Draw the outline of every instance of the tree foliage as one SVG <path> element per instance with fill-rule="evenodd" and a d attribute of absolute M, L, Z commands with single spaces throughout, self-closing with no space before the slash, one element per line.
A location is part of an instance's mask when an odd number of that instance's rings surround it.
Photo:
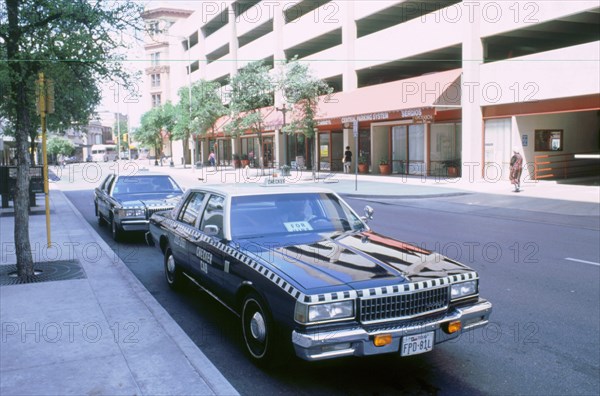
<path fill-rule="evenodd" d="M 48 126 L 57 125 L 66 130 L 74 120 L 86 124 L 93 108 L 100 100 L 100 91 L 96 82 L 110 77 L 126 84 L 128 77 L 122 62 L 123 58 L 117 51 L 125 46 L 125 33 L 142 26 L 140 5 L 129 1 L 47 0 L 1 0 L 0 7 L 0 86 L 2 93 L 0 104 L 0 116 L 8 119 L 17 147 L 17 175 L 15 203 L 15 239 L 18 273 L 23 280 L 34 276 L 33 262 L 29 237 L 29 170 L 32 161 L 28 154 L 28 137 L 36 135 L 37 121 L 35 115 L 35 81 L 41 71 L 55 81 L 56 113 L 47 117 Z"/>
<path fill-rule="evenodd" d="M 136 129 L 133 136 L 135 140 L 139 142 L 143 147 L 152 148 L 154 149 L 157 156 L 161 153 L 162 141 L 162 130 L 164 126 L 163 106 L 155 107 L 142 115 L 139 128 Z"/>
<path fill-rule="evenodd" d="M 52 136 L 54 137 L 49 138 L 47 144 L 47 152 L 52 155 L 56 155 L 61 154 L 61 155 L 70 156 L 74 152 L 75 148 L 72 142 L 66 138 L 57 136 Z"/>
<path fill-rule="evenodd" d="M 286 64 L 283 70 L 283 75 L 280 79 L 280 88 L 291 113 L 290 121 L 284 128 L 284 133 L 302 133 L 305 137 L 309 138 L 314 137 L 316 125 L 315 119 L 319 101 L 323 97 L 329 95 L 333 92 L 333 88 L 329 87 L 327 83 L 313 75 L 310 70 L 308 65 L 300 62 L 295 58 Z"/>
<path fill-rule="evenodd" d="M 269 67 L 261 61 L 257 61 L 248 64 L 230 79 L 230 100 L 229 105 L 231 122 L 226 126 L 226 131 L 232 135 L 237 136 L 247 131 L 257 134 L 259 141 L 258 151 L 261 167 L 263 170 L 265 165 L 262 160 L 262 133 L 265 113 L 260 109 L 274 105 L 274 93 L 275 83 L 269 73 Z"/>
<path fill-rule="evenodd" d="M 179 100 L 177 105 L 174 110 L 174 117 L 175 123 L 171 132 L 172 139 L 177 140 L 181 139 L 184 146 L 185 163 L 189 162 L 187 157 L 188 151 L 188 141 L 193 132 L 198 135 L 205 134 L 213 127 L 217 119 L 226 113 L 226 109 L 218 93 L 220 86 L 218 83 L 200 80 L 188 87 L 183 87 L 179 89 L 178 94 Z"/>

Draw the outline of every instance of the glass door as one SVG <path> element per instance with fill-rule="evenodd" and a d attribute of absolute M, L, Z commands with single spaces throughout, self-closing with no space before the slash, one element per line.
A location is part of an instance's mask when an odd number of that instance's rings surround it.
<path fill-rule="evenodd" d="M 272 164 L 273 158 L 273 138 L 271 137 L 264 137 L 263 139 L 263 143 L 262 147 L 263 151 L 263 163 L 265 167 L 271 167 L 274 165 Z"/>
<path fill-rule="evenodd" d="M 499 180 L 504 175 L 509 175 L 509 161 L 512 155 L 511 146 L 511 119 L 508 118 L 504 119 L 485 120 L 485 159 L 484 179 Z"/>
<path fill-rule="evenodd" d="M 423 175 L 425 171 L 425 165 L 424 161 L 425 151 L 425 124 L 413 124 L 408 126 L 408 174 L 415 175 Z"/>
<path fill-rule="evenodd" d="M 402 125 L 400 126 L 394 126 L 392 129 L 392 172 L 400 174 L 406 174 L 408 156 L 407 149 L 407 126 Z"/>

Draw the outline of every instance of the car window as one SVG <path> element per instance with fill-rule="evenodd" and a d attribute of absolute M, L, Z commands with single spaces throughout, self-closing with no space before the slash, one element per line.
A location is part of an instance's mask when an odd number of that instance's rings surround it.
<path fill-rule="evenodd" d="M 110 181 L 113 179 L 113 175 L 108 175 L 102 182 L 100 186 L 100 190 L 104 190 L 104 191 L 108 190 L 107 186 L 108 186 Z"/>
<path fill-rule="evenodd" d="M 332 194 L 314 193 L 297 193 L 292 194 L 281 194 L 232 197 L 231 210 L 231 233 L 233 239 L 279 234 L 277 235 L 294 234 L 300 232 L 342 232 L 363 229 L 364 225 L 345 203 Z"/>
<path fill-rule="evenodd" d="M 188 224 L 194 226 L 196 221 L 198 217 L 204 201 L 205 193 L 197 192 L 190 194 L 189 198 L 184 205 L 177 220 Z"/>
<path fill-rule="evenodd" d="M 104 190 L 108 193 L 109 193 L 114 182 L 115 178 L 114 176 L 110 176 L 109 181 L 108 179 L 105 187 Z"/>
<path fill-rule="evenodd" d="M 203 215 L 201 224 L 200 229 L 203 230 L 208 225 L 215 225 L 219 228 L 219 232 L 216 237 L 223 238 L 223 215 L 224 197 L 216 195 L 211 195 L 208 201 Z"/>
<path fill-rule="evenodd" d="M 154 193 L 181 193 L 181 190 L 175 182 L 169 176 L 124 176 L 119 178 L 115 185 L 113 194 L 131 194 Z"/>

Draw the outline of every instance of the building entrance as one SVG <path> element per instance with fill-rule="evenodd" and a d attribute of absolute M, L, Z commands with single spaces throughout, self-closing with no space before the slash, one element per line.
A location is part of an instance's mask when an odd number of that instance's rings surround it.
<path fill-rule="evenodd" d="M 394 173 L 418 175 L 422 175 L 425 171 L 425 162 L 424 160 L 425 150 L 424 146 L 425 142 L 425 124 L 412 124 L 410 125 L 401 125 L 392 127 L 392 170 Z"/>

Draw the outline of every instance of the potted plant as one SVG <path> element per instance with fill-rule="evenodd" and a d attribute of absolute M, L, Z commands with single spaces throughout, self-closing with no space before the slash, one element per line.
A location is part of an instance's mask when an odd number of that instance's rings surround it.
<path fill-rule="evenodd" d="M 249 166 L 249 162 L 250 162 L 247 154 L 243 154 L 241 158 L 241 166 L 245 168 L 247 166 Z"/>
<path fill-rule="evenodd" d="M 443 166 L 446 168 L 448 177 L 458 177 L 461 164 L 461 160 L 459 159 L 451 159 L 453 160 L 449 160 L 443 161 Z"/>
<path fill-rule="evenodd" d="M 241 168 L 242 165 L 240 157 L 238 154 L 234 154 L 233 156 L 233 160 L 234 168 L 237 168 L 235 169 Z"/>
<path fill-rule="evenodd" d="M 281 165 L 281 176 L 290 176 L 291 174 L 291 166 L 287 165 L 283 165 L 282 167 Z"/>
<path fill-rule="evenodd" d="M 384 175 L 388 175 L 391 174 L 391 166 L 388 161 L 387 157 L 384 157 L 380 159 L 379 164 L 379 170 L 380 174 Z"/>
<path fill-rule="evenodd" d="M 358 159 L 358 169 L 359 173 L 363 173 L 364 174 L 368 173 L 369 169 L 369 165 L 367 162 L 367 156 L 361 151 L 359 156 Z"/>

